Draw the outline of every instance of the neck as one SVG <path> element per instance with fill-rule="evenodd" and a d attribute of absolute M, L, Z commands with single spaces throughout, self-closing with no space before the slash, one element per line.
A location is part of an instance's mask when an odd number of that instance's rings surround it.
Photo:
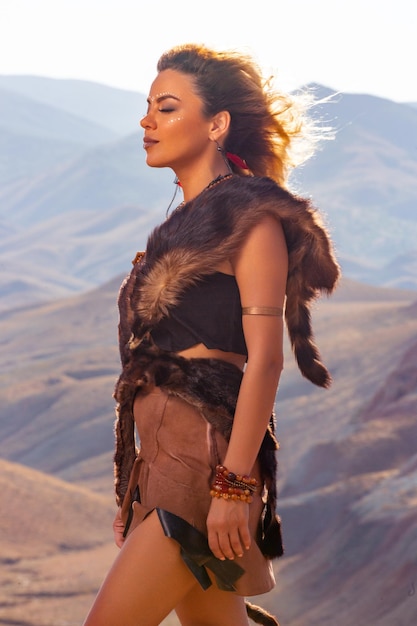
<path fill-rule="evenodd" d="M 191 200 L 204 190 L 213 181 L 219 177 L 229 174 L 230 172 L 224 165 L 219 167 L 197 173 L 183 172 L 181 176 L 177 171 L 176 174 L 181 184 L 182 192 L 183 190 L 184 201 L 187 202 Z"/>

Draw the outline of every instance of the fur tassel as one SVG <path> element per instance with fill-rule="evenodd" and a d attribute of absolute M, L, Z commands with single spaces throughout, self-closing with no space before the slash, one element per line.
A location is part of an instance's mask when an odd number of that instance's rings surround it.
<path fill-rule="evenodd" d="M 277 619 L 265 610 L 260 607 L 253 604 L 245 600 L 246 611 L 249 618 L 256 623 L 266 626 L 279 626 Z"/>
<path fill-rule="evenodd" d="M 272 560 L 273 559 L 283 556 L 284 550 L 282 542 L 281 527 L 281 521 L 278 515 L 272 516 L 270 508 L 267 508 L 267 513 L 264 518 L 266 518 L 269 512 L 270 520 L 265 519 L 264 524 L 265 529 L 264 531 L 264 535 L 261 542 L 261 550 L 263 554 Z"/>

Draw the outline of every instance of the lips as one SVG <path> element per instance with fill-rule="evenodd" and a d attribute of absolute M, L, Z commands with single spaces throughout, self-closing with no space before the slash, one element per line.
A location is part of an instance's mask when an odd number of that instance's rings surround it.
<path fill-rule="evenodd" d="M 150 147 L 151 147 L 157 143 L 158 143 L 158 141 L 150 138 L 150 137 L 145 136 L 143 140 L 143 147 L 145 150 Z"/>

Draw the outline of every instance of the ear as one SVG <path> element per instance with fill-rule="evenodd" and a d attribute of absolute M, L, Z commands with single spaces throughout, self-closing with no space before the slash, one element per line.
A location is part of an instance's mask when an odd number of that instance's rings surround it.
<path fill-rule="evenodd" d="M 214 115 L 211 121 L 211 125 L 209 131 L 209 139 L 212 141 L 219 141 L 226 137 L 230 126 L 231 118 L 229 111 L 221 111 Z"/>

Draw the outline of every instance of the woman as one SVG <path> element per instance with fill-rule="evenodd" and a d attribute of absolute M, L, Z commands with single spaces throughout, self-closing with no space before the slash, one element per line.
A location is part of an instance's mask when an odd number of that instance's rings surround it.
<path fill-rule="evenodd" d="M 157 626 L 174 608 L 183 626 L 247 626 L 249 617 L 262 624 L 278 624 L 275 619 L 243 599 L 269 591 L 274 586 L 271 559 L 282 554 L 279 518 L 275 514 L 276 439 L 274 433 L 273 406 L 283 362 L 283 308 L 293 349 L 302 373 L 314 383 L 326 387 L 330 379 L 312 340 L 308 306 L 319 290 L 332 291 L 340 273 L 327 235 L 316 213 L 304 199 L 296 198 L 285 190 L 294 139 L 303 135 L 303 121 L 289 97 L 271 94 L 252 60 L 234 53 L 217 53 L 202 46 L 184 45 L 163 54 L 148 99 L 148 111 L 141 121 L 148 166 L 173 168 L 185 199 L 149 237 L 145 254 L 139 253 L 120 293 L 120 349 L 123 369 L 114 394 L 118 402 L 115 465 L 118 512 L 114 525 L 116 544 L 122 548 L 99 592 L 84 626 Z M 141 450 L 135 445 L 135 425 Z"/>

